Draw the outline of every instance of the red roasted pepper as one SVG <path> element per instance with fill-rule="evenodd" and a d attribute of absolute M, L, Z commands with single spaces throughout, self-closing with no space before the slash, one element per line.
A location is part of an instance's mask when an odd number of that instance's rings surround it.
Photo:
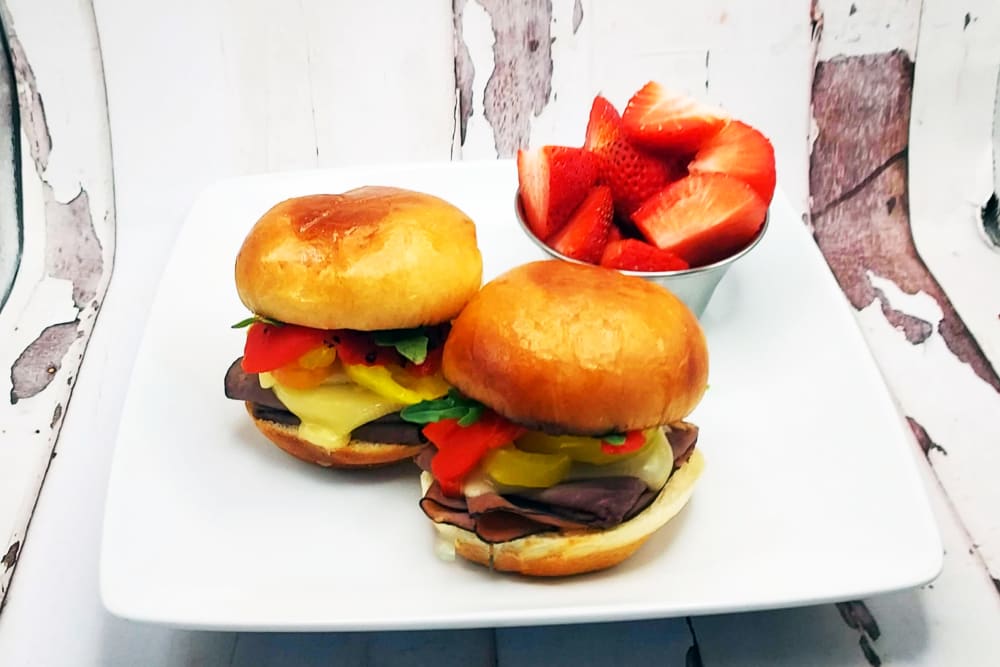
<path fill-rule="evenodd" d="M 491 411 L 486 409 L 475 423 L 465 427 L 459 425 L 456 419 L 446 419 L 426 425 L 423 429 L 424 435 L 435 445 L 438 450 L 431 462 L 431 472 L 447 496 L 462 496 L 462 484 L 467 475 L 474 470 L 489 450 L 503 446 L 513 441 L 525 432 L 524 428 L 507 420 Z"/>
<path fill-rule="evenodd" d="M 626 433 L 624 444 L 616 445 L 602 441 L 601 446 L 602 452 L 613 455 L 630 453 L 639 450 L 644 446 L 646 441 L 645 434 L 642 430 L 634 430 Z"/>
<path fill-rule="evenodd" d="M 243 370 L 248 373 L 268 372 L 293 362 L 307 352 L 323 344 L 327 331 L 289 324 L 275 325 L 257 321 L 250 326 L 247 334 L 242 365 Z"/>

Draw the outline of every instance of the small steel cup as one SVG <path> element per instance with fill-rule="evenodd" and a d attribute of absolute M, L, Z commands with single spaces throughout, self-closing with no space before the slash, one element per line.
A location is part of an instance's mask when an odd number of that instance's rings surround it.
<path fill-rule="evenodd" d="M 679 298 L 700 319 L 722 278 L 733 264 L 748 253 L 760 242 L 767 230 L 769 222 L 769 212 L 758 233 L 749 244 L 734 254 L 712 264 L 684 270 L 653 272 L 618 270 L 623 274 L 638 277 L 665 287 Z M 565 256 L 547 245 L 535 236 L 525 220 L 519 191 L 515 196 L 515 211 L 517 219 L 526 235 L 540 248 L 552 257 L 577 264 L 586 264 L 579 260 Z"/>

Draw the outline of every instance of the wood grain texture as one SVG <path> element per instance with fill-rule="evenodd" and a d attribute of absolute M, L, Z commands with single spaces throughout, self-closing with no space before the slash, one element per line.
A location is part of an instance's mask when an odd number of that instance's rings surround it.
<path fill-rule="evenodd" d="M 836 58 L 818 63 L 813 88 L 813 113 L 819 134 L 813 148 L 810 174 L 812 232 L 845 293 L 858 311 L 877 301 L 887 320 L 913 344 L 923 343 L 936 329 L 956 358 L 969 365 L 980 378 L 1000 393 L 1000 378 L 917 251 L 910 226 L 907 178 L 907 154 L 914 67 L 907 54 L 899 50 L 890 53 Z M 889 279 L 907 294 L 925 293 L 933 298 L 944 315 L 938 322 L 928 322 L 895 306 L 868 278 L 869 273 Z"/>
<path fill-rule="evenodd" d="M 476 0 L 488 14 L 493 35 L 493 68 L 483 92 L 484 117 L 492 128 L 497 157 L 514 157 L 517 149 L 528 146 L 531 130 L 531 117 L 541 114 L 550 97 L 552 71 L 551 38 L 552 0 L 523 0 L 513 3 L 500 0 Z M 467 121 L 471 113 L 471 89 L 475 73 L 462 32 L 462 21 L 467 1 L 457 0 L 454 5 L 457 44 L 456 65 L 456 83 L 459 93 L 463 144 Z"/>
<path fill-rule="evenodd" d="M 13 284 L 22 253 L 23 233 L 20 216 L 19 158 L 19 143 L 17 139 L 19 132 L 16 86 L 6 40 L 0 29 L 0 310 L 2 310 Z"/>
<path fill-rule="evenodd" d="M 892 277 L 856 271 L 862 326 L 922 448 L 952 498 L 927 476 L 949 553 L 942 578 L 928 587 L 853 604 L 694 619 L 604 626 L 511 629 L 451 639 L 454 633 L 355 636 L 192 633 L 116 621 L 100 611 L 94 584 L 101 497 L 117 415 L 152 285 L 135 277 L 157 275 L 179 222 L 198 190 L 214 180 L 248 172 L 371 161 L 448 158 L 496 156 L 495 128 L 485 117 L 484 90 L 494 71 L 494 25 L 485 3 L 470 1 L 336 3 L 192 2 L 158 6 L 124 0 L 96 0 L 108 73 L 122 228 L 119 281 L 88 355 L 87 394 L 74 398 L 51 480 L 32 540 L 0 543 L 0 572 L 28 553 L 0 630 L 0 664 L 283 664 L 376 663 L 390 658 L 389 648 L 418 664 L 443 664 L 458 655 L 475 664 L 495 646 L 499 663 L 583 664 L 600 656 L 627 665 L 635 655 L 656 663 L 699 665 L 905 664 L 914 665 L 970 664 L 1000 654 L 997 595 L 983 565 L 996 525 L 989 445 L 996 441 L 997 391 L 949 348 L 936 327 L 948 315 L 930 292 L 907 293 Z M 538 116 L 530 100 L 517 107 L 530 126 L 530 142 L 579 144 L 594 91 L 610 92 L 620 105 L 638 77 L 677 81 L 753 121 L 776 140 L 781 184 L 804 214 L 808 211 L 808 101 L 814 62 L 875 54 L 919 55 L 912 93 L 912 132 L 903 155 L 879 153 L 867 164 L 886 167 L 868 182 L 846 179 L 827 195 L 826 231 L 836 239 L 832 221 L 861 191 L 903 192 L 906 200 L 865 201 L 880 208 L 878 224 L 894 226 L 906 202 L 913 250 L 996 369 L 1000 339 L 988 286 L 996 283 L 994 252 L 984 244 L 981 212 L 996 184 L 991 157 L 996 154 L 997 8 L 994 0 L 829 2 L 736 3 L 730 0 L 611 3 L 600 0 L 553 0 L 550 14 L 551 96 Z M 90 103 L 70 104 L 78 77 L 59 78 L 45 65 L 67 67 L 81 39 L 57 39 L 77 9 L 10 0 L 52 129 L 48 162 L 58 201 L 69 202 L 81 190 L 69 175 L 88 123 L 73 117 Z M 16 346 L 19 353 L 49 325 L 75 320 L 76 304 L 68 281 L 48 281 L 38 288 L 54 306 Z M 63 402 L 50 400 L 25 431 L 1 438 L 44 448 L 53 416 L 63 419 Z M 38 180 L 27 185 L 29 206 L 45 201 Z M 91 216 L 103 254 L 109 251 L 100 215 Z M 516 128 L 511 111 L 492 112 L 498 126 Z M 85 187 L 92 210 L 103 211 L 99 188 Z M 40 274 L 45 253 L 29 256 Z M 53 49 L 38 49 L 44 30 Z M 56 390 L 56 382 L 21 407 Z M 943 401 L 927 389 L 946 386 Z M 975 539 L 955 519 L 956 507 Z"/>
<path fill-rule="evenodd" d="M 6 404 L 0 404 L 0 440 L 0 534 L 8 544 L 0 579 L 0 594 L 5 595 L 15 564 L 25 544 L 25 535 L 43 479 L 54 456 L 55 445 L 83 355 L 109 279 L 114 245 L 114 225 L 110 155 L 102 73 L 93 18 L 89 6 L 66 1 L 61 9 L 78 21 L 62 28 L 79 37 L 67 40 L 80 51 L 70 67 L 62 60 L 73 51 L 47 50 L 47 45 L 65 45 L 37 13 L 24 11 L 29 5 L 13 0 L 0 3 L 0 13 L 16 86 L 19 150 L 17 215 L 24 241 L 17 276 L 0 313 L 0 361 L 9 368 Z M 69 84 L 51 74 L 55 69 L 72 77 Z M 62 83 L 58 89 L 47 88 L 48 81 Z"/>
<path fill-rule="evenodd" d="M 917 247 L 911 219 L 910 142 L 920 124 L 911 123 L 915 81 L 911 54 L 916 51 L 916 30 L 895 31 L 891 21 L 865 33 L 883 48 L 875 53 L 858 50 L 850 25 L 857 10 L 854 6 L 848 16 L 835 17 L 835 31 L 822 33 L 829 16 L 818 15 L 819 39 L 812 94 L 815 134 L 810 157 L 810 223 L 817 242 L 849 301 L 859 312 L 859 319 L 887 379 L 901 405 L 923 454 L 938 470 L 948 450 L 925 426 L 922 419 L 934 419 L 937 428 L 944 413 L 969 415 L 962 389 L 970 384 L 961 371 L 963 366 L 974 373 L 978 401 L 999 405 L 1000 380 L 993 365 Z M 883 662 L 876 644 L 878 623 L 866 607 L 840 606 L 844 623 L 860 632 L 858 647 L 866 661 L 874 666 Z M 961 446 L 961 453 L 947 461 L 986 464 L 996 457 L 982 448 L 985 443 L 964 437 L 960 429 L 950 428 L 947 436 Z M 965 531 L 962 521 L 971 518 L 969 503 L 960 503 L 958 522 L 948 506 L 944 517 L 958 534 Z M 975 586 L 975 569 L 985 564 L 973 543 L 970 549 L 966 585 Z M 896 23 L 910 27 L 922 8 L 919 4 L 901 8 Z M 942 477 L 947 489 L 960 498 L 969 491 L 968 478 L 963 486 Z M 988 434 L 990 419 L 984 416 L 964 431 Z M 950 388 L 948 397 L 933 397 L 927 390 L 934 381 Z M 988 603 L 987 622 L 1000 620 L 995 599 Z M 905 354 L 903 345 L 936 351 L 932 354 Z M 928 171 L 938 171 L 936 157 L 924 156 Z M 989 503 L 990 492 L 977 494 L 974 504 Z M 962 377 L 962 381 L 949 383 L 941 373 L 946 367 L 950 377 Z M 989 534 L 980 524 L 973 527 L 973 535 Z M 941 247 L 932 247 L 932 258 L 941 257 Z M 928 95 L 941 94 L 928 87 Z M 916 81 L 921 81 L 919 63 Z"/>

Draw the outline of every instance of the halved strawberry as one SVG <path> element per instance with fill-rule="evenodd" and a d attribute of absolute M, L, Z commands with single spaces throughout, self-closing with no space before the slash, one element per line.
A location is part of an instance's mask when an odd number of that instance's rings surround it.
<path fill-rule="evenodd" d="M 610 189 L 606 186 L 598 186 L 592 190 L 564 227 L 550 240 L 549 245 L 562 254 L 582 261 L 596 264 L 600 260 L 610 231 L 613 212 L 613 203 Z"/>
<path fill-rule="evenodd" d="M 626 107 L 622 119 L 624 129 L 630 139 L 638 145 L 655 150 L 682 152 L 693 152 L 725 126 L 729 116 L 723 111 L 701 103 L 694 98 L 667 90 L 659 84 L 651 81 L 633 95 Z"/>
<path fill-rule="evenodd" d="M 622 217 L 628 217 L 646 199 L 670 182 L 683 174 L 675 164 L 660 159 L 635 148 L 627 139 L 622 129 L 620 116 L 611 103 L 601 96 L 597 96 L 593 103 L 586 132 L 585 147 L 599 158 L 599 180 L 610 187 L 616 209 Z"/>
<path fill-rule="evenodd" d="M 543 146 L 532 150 L 519 150 L 517 158 L 518 174 L 522 205 L 529 228 L 541 239 L 545 240 L 562 227 L 593 186 L 597 177 L 597 159 L 585 149 L 559 146 Z"/>
<path fill-rule="evenodd" d="M 601 266 L 620 269 L 642 271 L 671 271 L 690 268 L 687 262 L 671 252 L 660 249 L 648 243 L 635 239 L 621 239 L 613 242 L 609 242 L 605 248 L 600 261 Z"/>
<path fill-rule="evenodd" d="M 633 219 L 644 235 L 657 247 L 677 254 L 693 266 L 703 265 L 726 257 L 748 243 L 763 225 L 768 205 L 748 184 L 733 177 L 721 174 L 692 174 L 667 187 L 652 197 L 635 212 Z"/>
<path fill-rule="evenodd" d="M 691 173 L 704 173 L 711 172 L 724 173 L 742 180 L 747 183 L 768 203 L 772 199 L 776 180 L 774 151 L 770 142 L 762 133 L 742 122 L 733 120 L 717 134 L 706 141 L 697 152 L 688 168 Z"/>

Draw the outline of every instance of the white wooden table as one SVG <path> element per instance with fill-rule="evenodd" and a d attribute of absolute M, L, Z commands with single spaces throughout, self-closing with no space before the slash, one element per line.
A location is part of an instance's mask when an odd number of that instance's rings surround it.
<path fill-rule="evenodd" d="M 1000 661 L 1000 242 L 995 194 L 1000 185 L 1000 7 L 994 0 L 784 0 L 780 2 L 611 0 L 244 1 L 0 0 L 6 57 L 0 60 L 0 357 L 4 367 L 0 427 L 0 665 L 568 664 L 801 665 L 998 665 Z M 507 157 L 526 143 L 580 143 L 591 98 L 600 90 L 619 104 L 648 78 L 661 80 L 724 105 L 771 136 L 777 151 L 779 183 L 801 212 L 837 277 L 903 414 L 908 417 L 946 547 L 944 572 L 928 587 L 867 600 L 773 612 L 585 626 L 431 632 L 288 635 L 190 632 L 123 622 L 102 611 L 97 593 L 97 560 L 104 492 L 121 407 L 150 299 L 174 237 L 198 190 L 221 178 L 255 172 L 379 162 Z M 858 521 L 879 521 L 877 506 Z"/>

